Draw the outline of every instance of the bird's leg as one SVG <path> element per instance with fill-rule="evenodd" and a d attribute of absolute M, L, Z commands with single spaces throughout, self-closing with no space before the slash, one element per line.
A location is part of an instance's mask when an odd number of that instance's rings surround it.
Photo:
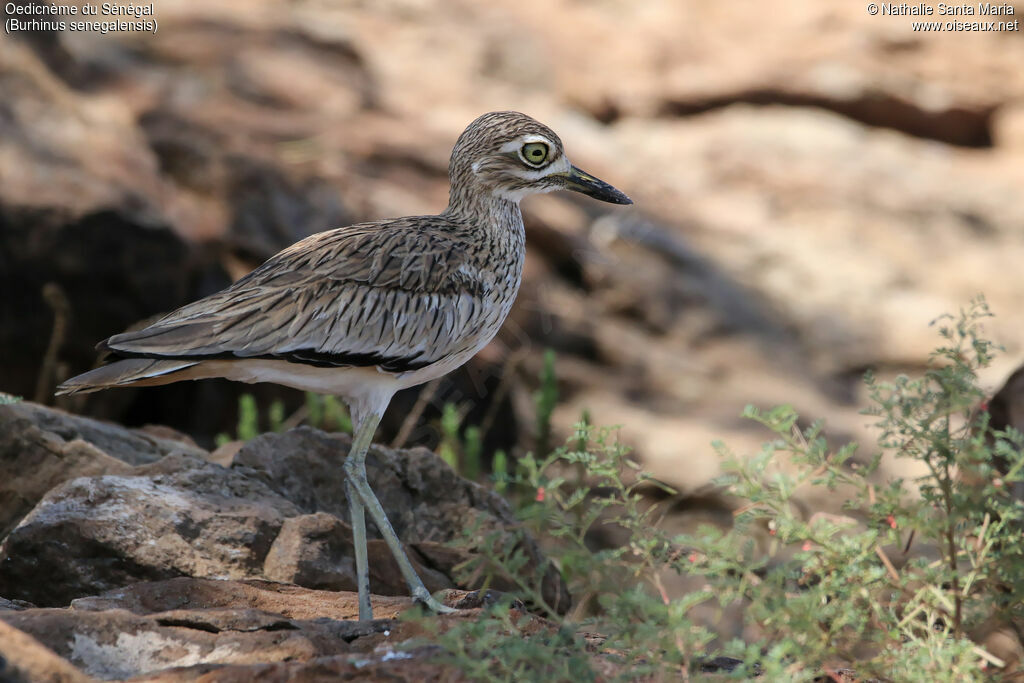
<path fill-rule="evenodd" d="M 357 579 L 359 621 L 367 621 L 373 618 L 370 595 L 364 507 L 362 501 L 348 477 L 346 477 L 345 488 L 348 501 L 352 531 Z"/>
<path fill-rule="evenodd" d="M 356 567 L 359 617 L 360 622 L 373 619 L 370 594 L 367 543 L 365 521 L 365 510 L 361 494 L 356 489 L 350 467 L 358 463 L 365 473 L 365 457 L 381 416 L 370 413 L 362 417 L 356 417 L 353 438 L 348 457 L 344 465 L 346 476 L 345 488 L 349 507 Z"/>
<path fill-rule="evenodd" d="M 365 506 L 392 553 L 409 588 L 413 598 L 437 613 L 451 613 L 457 611 L 442 604 L 433 598 L 412 566 L 384 510 L 369 484 L 366 476 L 365 463 L 366 454 L 381 416 L 371 413 L 357 423 L 351 450 L 344 464 L 344 469 L 351 489 L 355 489 L 356 497 L 350 496 L 350 512 L 353 498 L 358 497 L 361 501 L 360 509 Z M 353 534 L 356 547 L 357 569 L 358 575 L 360 546 L 365 563 L 366 551 L 365 527 L 361 539 L 356 536 L 356 515 L 353 513 Z M 366 601 L 369 605 L 368 578 L 357 577 L 360 593 L 360 617 L 362 621 L 363 592 L 366 587 Z M 361 509 L 358 517 L 362 517 Z"/>

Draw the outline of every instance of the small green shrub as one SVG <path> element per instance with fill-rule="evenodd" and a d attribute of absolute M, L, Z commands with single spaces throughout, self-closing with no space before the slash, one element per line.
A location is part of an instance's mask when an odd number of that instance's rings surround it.
<path fill-rule="evenodd" d="M 571 681 L 582 683 L 596 680 L 585 643 L 572 629 L 558 628 L 531 632 L 528 628 L 533 620 L 503 604 L 492 609 L 486 620 L 464 622 L 446 632 L 436 634 L 433 644 L 440 647 L 439 659 L 457 667 L 466 680 L 521 682 L 526 681 Z M 415 616 L 426 629 L 431 627 L 430 621 L 422 617 Z"/>
<path fill-rule="evenodd" d="M 598 630 L 607 636 L 604 649 L 616 652 L 616 667 L 635 675 L 675 671 L 696 663 L 714 634 L 693 622 L 687 614 L 689 606 L 707 600 L 709 595 L 692 595 L 675 602 L 663 600 L 659 592 L 646 590 L 660 582 L 655 573 L 661 570 L 672 550 L 671 541 L 655 525 L 657 510 L 646 503 L 640 489 L 652 486 L 671 490 L 642 473 L 612 429 L 597 429 L 581 423 L 568 443 L 539 461 L 530 454 L 519 460 L 516 474 L 507 478 L 507 493 L 520 501 L 518 513 L 524 524 L 518 534 L 471 527 L 458 544 L 474 552 L 458 569 L 464 577 L 476 577 L 479 584 L 488 585 L 497 574 L 517 581 L 517 595 L 560 625 L 562 634 L 582 629 Z M 532 566 L 523 541 L 527 530 L 545 541 L 577 603 L 576 617 L 564 621 L 545 600 L 541 589 L 545 568 Z M 456 625 L 448 638 L 480 640 L 481 651 L 500 651 L 506 639 L 521 640 L 519 633 L 484 622 Z M 587 534 L 598 524 L 616 524 L 628 530 L 630 542 L 622 547 L 592 550 Z M 525 661 L 545 662 L 570 646 L 563 640 L 532 640 L 533 656 L 523 653 Z M 597 673 L 570 675 L 553 669 L 534 674 L 533 680 L 593 680 Z M 576 465 L 584 465 L 591 487 L 568 487 L 566 476 L 576 471 Z M 448 655 L 469 666 L 456 651 L 447 649 Z M 584 645 L 577 635 L 573 647 L 579 652 Z"/>
<path fill-rule="evenodd" d="M 986 414 L 975 409 L 982 397 L 976 372 L 991 361 L 992 345 L 981 336 L 981 324 L 990 314 L 980 298 L 957 318 L 943 318 L 939 327 L 942 342 L 923 376 L 883 382 L 869 375 L 870 415 L 878 422 L 878 453 L 859 459 L 854 444 L 833 448 L 820 421 L 804 427 L 790 406 L 761 411 L 749 406 L 743 414 L 767 428 L 773 437 L 753 458 L 739 458 L 717 443 L 726 464 L 718 485 L 738 501 L 732 527 L 702 526 L 696 534 L 672 536 L 659 527 L 659 511 L 641 491 L 650 486 L 666 488 L 643 473 L 611 431 L 580 424 L 565 446 L 544 456 L 522 458 L 515 472 L 496 479 L 518 504 L 523 528 L 539 538 L 576 598 L 569 617 L 560 617 L 540 592 L 542 568 L 532 571 L 522 545 L 504 534 L 469 528 L 458 544 L 476 553 L 459 569 L 480 584 L 497 575 L 516 577 L 518 594 L 569 633 L 595 630 L 607 636 L 601 656 L 615 663 L 621 680 L 698 676 L 710 656 L 729 655 L 742 662 L 728 677 L 807 682 L 849 667 L 860 680 L 915 681 L 976 681 L 1005 665 L 978 641 L 987 624 L 1024 619 L 1024 505 L 1012 495 L 1012 484 L 1024 480 L 1024 437 L 1014 430 L 992 432 Z M 557 642 L 525 639 L 500 618 L 458 625 L 438 642 L 446 655 L 473 678 L 487 679 L 480 661 L 494 662 L 487 653 L 515 651 L 517 660 L 536 662 L 528 677 L 540 680 L 586 680 L 594 678 L 593 659 L 570 671 L 550 663 L 557 653 L 580 653 L 580 638 Z M 749 641 L 716 639 L 709 613 L 738 606 L 755 630 Z M 911 458 L 921 463 L 925 474 L 913 480 L 880 478 L 882 458 Z M 800 496 L 814 489 L 842 502 L 842 515 L 807 515 L 799 504 Z M 662 579 L 671 572 L 697 578 L 704 588 L 679 597 L 668 595 Z M 594 547 L 591 533 L 602 525 L 617 525 L 628 540 L 617 548 Z M 460 638 L 472 640 L 474 649 L 456 645 Z"/>

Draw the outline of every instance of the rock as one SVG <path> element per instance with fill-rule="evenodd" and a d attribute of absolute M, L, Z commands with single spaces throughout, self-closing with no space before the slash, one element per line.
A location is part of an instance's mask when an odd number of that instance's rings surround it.
<path fill-rule="evenodd" d="M 386 651 L 371 657 L 336 656 L 319 658 L 312 662 L 284 662 L 216 667 L 212 666 L 200 666 L 170 670 L 132 679 L 133 683 L 191 683 L 195 681 L 205 683 L 248 683 L 255 680 L 280 681 L 386 680 L 396 683 L 435 683 L 465 680 L 454 668 L 428 660 L 437 653 L 435 648 L 426 647 L 419 650 Z"/>
<path fill-rule="evenodd" d="M 987 403 L 987 409 L 990 414 L 989 429 L 993 431 L 1005 431 L 1012 429 L 1024 432 L 1024 366 L 1020 366 L 1013 371 L 1000 388 Z"/>
<path fill-rule="evenodd" d="M 134 583 L 99 595 L 80 598 L 70 604 L 74 610 L 91 611 L 124 610 L 139 615 L 187 609 L 227 609 L 239 606 L 276 614 L 295 620 L 314 620 L 325 616 L 341 620 L 358 620 L 357 597 L 354 593 L 309 589 L 293 585 L 261 580 L 221 580 L 187 577 L 159 581 Z M 393 619 L 412 603 L 407 597 L 372 595 L 374 614 L 379 619 Z"/>
<path fill-rule="evenodd" d="M 164 425 L 154 424 L 146 424 L 136 430 L 143 434 L 161 439 L 167 441 L 176 441 L 194 449 L 198 452 L 205 453 L 198 445 L 192 437 L 180 431 Z"/>
<path fill-rule="evenodd" d="M 353 541 L 350 526 L 333 515 L 322 512 L 287 519 L 267 555 L 263 574 L 269 579 L 318 589 L 356 591 L 357 585 L 352 545 Z M 371 588 L 378 592 L 402 594 L 404 582 L 397 564 L 383 540 L 376 539 L 368 541 L 368 555 Z M 452 579 L 422 561 L 416 546 L 410 546 L 409 551 L 410 560 L 429 591 L 433 592 L 452 586 Z"/>
<path fill-rule="evenodd" d="M 93 679 L 43 645 L 36 639 L 16 627 L 9 625 L 0 616 L 0 682 L 9 683 L 87 683 Z"/>
<path fill-rule="evenodd" d="M 20 600 L 10 600 L 0 597 L 0 610 L 19 610 L 32 608 L 36 606 L 26 601 Z"/>
<path fill-rule="evenodd" d="M 131 466 L 154 462 L 171 453 L 186 453 L 197 457 L 206 452 L 194 446 L 63 412 L 27 402 L 0 406 L 0 538 L 6 535 L 48 491 L 62 482 L 76 477 L 103 474 L 123 474 L 131 470 Z"/>
<path fill-rule="evenodd" d="M 349 438 L 304 428 L 259 437 L 241 447 L 230 468 L 208 461 L 208 453 L 187 444 L 80 418 L 29 403 L 0 408 L 8 429 L 0 434 L 5 463 L 11 463 L 4 485 L 10 492 L 37 491 L 54 486 L 0 543 L 0 596 L 58 608 L 75 599 L 143 581 L 185 576 L 228 578 L 266 578 L 317 588 L 352 590 L 356 585 L 342 463 L 350 445 Z M 472 548 L 458 551 L 445 545 L 469 528 L 512 532 L 518 525 L 507 504 L 494 493 L 459 477 L 435 455 L 423 449 L 397 451 L 375 446 L 368 456 L 369 476 L 425 584 L 432 591 L 460 586 L 455 567 L 472 557 Z M 386 595 L 407 595 L 407 587 L 384 541 L 373 538 L 369 543 L 372 591 Z M 556 609 L 568 609 L 569 597 L 556 569 L 546 562 L 532 539 L 520 540 L 530 560 L 523 572 L 545 566 L 544 595 Z M 497 590 L 515 591 L 511 578 L 498 576 L 491 585 Z"/>
<path fill-rule="evenodd" d="M 422 541 L 445 542 L 457 537 L 473 521 L 466 514 L 479 514 L 500 524 L 515 524 L 516 520 L 507 502 L 492 491 L 460 477 L 434 453 L 422 448 L 395 451 L 375 444 L 367 455 L 367 476 L 398 534 L 412 543 Z M 347 518 L 348 510 L 342 465 L 351 445 L 351 437 L 345 434 L 330 434 L 308 427 L 300 427 L 283 434 L 264 434 L 248 442 L 234 457 L 232 470 L 259 480 L 306 512 L 328 512 L 339 518 Z"/>
<path fill-rule="evenodd" d="M 118 425 L 72 414 L 26 401 L 0 406 L 0 435 L 7 438 L 30 425 L 34 428 L 31 433 L 20 438 L 22 442 L 29 443 L 39 439 L 35 431 L 69 442 L 79 440 L 86 442 L 108 455 L 130 465 L 151 464 L 170 454 L 180 453 L 200 457 L 207 453 L 186 436 L 164 427 L 148 426 L 138 429 L 126 429 Z"/>
<path fill-rule="evenodd" d="M 437 648 L 424 643 L 436 632 L 443 632 L 460 621 L 485 618 L 481 610 L 472 608 L 476 595 L 450 590 L 443 601 L 464 608 L 459 614 L 432 617 L 437 621 L 426 629 L 415 620 L 399 621 L 394 618 L 414 606 L 411 598 L 372 597 L 376 620 L 366 623 L 354 621 L 358 611 L 356 594 L 314 590 L 263 581 L 239 581 L 178 578 L 165 581 L 140 583 L 101 595 L 77 600 L 67 609 L 31 609 L 15 612 L 0 612 L 0 635 L 13 634 L 17 639 L 53 649 L 50 659 L 98 678 L 161 681 L 321 680 L 338 676 L 374 680 L 452 680 L 458 673 L 436 660 Z M 550 621 L 520 612 L 514 615 L 525 635 L 556 628 Z M 417 649 L 407 647 L 412 638 L 422 644 Z M 0 653 L 6 640 L 0 637 Z M 68 681 L 87 680 L 82 676 Z"/>
<path fill-rule="evenodd" d="M 77 478 L 56 488 L 12 531 L 0 548 L 0 594 L 28 600 L 44 606 L 64 606 L 72 599 L 143 580 L 186 575 L 241 578 L 261 576 L 265 557 L 286 518 L 300 514 L 297 508 L 259 482 L 196 457 L 176 454 L 166 457 L 157 464 L 140 467 L 128 474 Z"/>
<path fill-rule="evenodd" d="M 236 454 L 240 451 L 245 442 L 236 440 L 230 441 L 218 447 L 210 453 L 207 459 L 211 462 L 226 467 L 230 467 Z"/>
<path fill-rule="evenodd" d="M 386 629 L 388 622 L 374 622 L 372 627 L 357 622 L 323 618 L 304 621 L 290 620 L 280 615 L 247 608 L 208 610 L 200 608 L 165 612 L 142 616 L 122 610 L 109 610 L 101 612 L 60 609 L 41 609 L 0 613 L 0 620 L 45 642 L 59 654 L 90 675 L 105 679 L 123 679 L 167 668 L 207 664 L 307 660 L 315 657 L 351 652 L 351 641 Z"/>

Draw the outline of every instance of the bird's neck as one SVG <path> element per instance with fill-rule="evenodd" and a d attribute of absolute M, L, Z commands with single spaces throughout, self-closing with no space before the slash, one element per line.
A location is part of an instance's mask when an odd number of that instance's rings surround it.
<path fill-rule="evenodd" d="M 475 231 L 482 231 L 487 236 L 500 241 L 511 239 L 518 242 L 523 240 L 523 222 L 518 200 L 508 199 L 490 193 L 456 194 L 453 190 L 448 207 L 440 215 L 448 219 L 465 225 Z"/>
<path fill-rule="evenodd" d="M 495 196 L 489 193 L 466 194 L 458 198 L 453 191 L 450 203 L 441 216 L 451 223 L 461 227 L 456 229 L 466 237 L 472 245 L 476 257 L 485 256 L 480 265 L 482 273 L 490 273 L 484 277 L 484 282 L 491 283 L 499 281 L 504 283 L 504 288 L 494 289 L 489 283 L 488 288 L 499 293 L 512 293 L 502 305 L 502 319 L 506 316 L 520 284 L 525 257 L 525 230 L 518 200 Z"/>

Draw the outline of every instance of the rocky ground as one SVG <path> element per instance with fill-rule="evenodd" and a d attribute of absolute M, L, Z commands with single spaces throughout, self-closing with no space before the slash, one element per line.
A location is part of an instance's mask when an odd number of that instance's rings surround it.
<path fill-rule="evenodd" d="M 620 209 L 557 193 L 524 202 L 529 248 L 524 284 L 517 306 L 498 339 L 466 368 L 436 387 L 403 442 L 435 447 L 442 404 L 454 402 L 484 431 L 485 452 L 523 453 L 532 446 L 533 400 L 544 347 L 557 350 L 560 400 L 554 419 L 560 436 L 585 410 L 596 424 L 618 424 L 646 468 L 681 491 L 667 519 L 681 529 L 730 509 L 709 484 L 721 468 L 710 442 L 721 438 L 740 453 L 755 451 L 765 433 L 736 417 L 745 404 L 791 403 L 809 418 L 826 417 L 833 440 L 873 444 L 860 377 L 867 367 L 884 374 L 919 371 L 938 340 L 928 322 L 984 292 L 997 315 L 987 329 L 1006 350 L 982 379 L 994 390 L 1024 357 L 1024 318 L 1020 314 L 1024 165 L 1024 47 L 1020 32 L 915 34 L 907 17 L 869 16 L 862 5 L 799 0 L 768 9 L 761 4 L 665 0 L 551 1 L 217 2 L 186 0 L 158 7 L 158 34 L 26 34 L 0 41 L 0 389 L 51 405 L 55 383 L 94 364 L 96 341 L 231 282 L 280 248 L 312 232 L 362 219 L 435 212 L 445 204 L 447 154 L 463 126 L 484 111 L 514 107 L 557 129 L 575 163 L 630 193 L 637 205 Z M 345 588 L 336 552 L 346 544 L 337 493 L 308 481 L 290 483 L 259 448 L 330 451 L 340 442 L 310 431 L 260 437 L 229 462 L 208 463 L 215 433 L 233 431 L 239 387 L 212 381 L 74 397 L 58 407 L 132 426 L 164 424 L 191 435 L 204 448 L 137 434 L 96 445 L 106 426 L 80 441 L 44 439 L 32 480 L 0 480 L 2 531 L 43 559 L 63 556 L 46 539 L 85 532 L 83 544 L 133 543 L 130 579 L 159 581 L 201 569 L 237 580 L 281 580 L 312 588 Z M 166 545 L 71 523 L 71 507 L 89 498 L 107 515 L 130 503 L 144 515 L 162 487 L 206 534 L 250 549 L 217 557 L 151 516 Z M 0 595 L 65 610 L 69 600 L 109 590 L 121 565 L 86 567 L 24 597 L 5 591 L 41 566 L 14 562 L 0 581 Z M 400 396 L 381 428 L 380 442 L 391 442 L 418 401 L 414 390 Z M 411 520 L 424 567 L 437 568 L 438 539 Z M 442 527 L 450 515 L 405 490 L 399 498 Z M 295 410 L 303 397 L 261 386 L 252 388 L 261 406 L 280 396 Z M 805 497 L 806 510 L 836 511 L 842 501 Z M 908 473 L 906 462 L 886 462 L 879 476 Z M 204 503 L 208 476 L 224 497 Z M 216 526 L 227 509 L 239 527 Z"/>
<path fill-rule="evenodd" d="M 442 665 L 423 664 L 437 653 L 427 647 L 407 653 L 409 640 L 424 636 L 423 627 L 395 619 L 413 606 L 392 556 L 371 525 L 369 551 L 376 621 L 360 624 L 355 596 L 355 573 L 341 467 L 349 439 L 306 428 L 250 440 L 227 461 L 180 437 L 170 438 L 75 416 L 30 403 L 0 406 L 0 680 L 75 681 L 94 678 L 175 681 L 229 681 L 290 679 L 330 674 L 417 680 L 449 678 Z M 472 556 L 447 544 L 466 529 L 509 530 L 516 524 L 508 504 L 493 492 L 460 478 L 434 454 L 422 449 L 398 451 L 374 447 L 368 457 L 368 471 L 376 491 L 426 585 L 466 612 L 437 619 L 438 630 L 453 620 L 479 618 L 481 606 L 512 585 L 508 577 L 496 576 L 483 596 L 463 590 L 454 567 Z M 546 603 L 567 610 L 570 596 L 549 564 L 543 590 Z M 528 573 L 547 563 L 533 541 L 527 541 Z M 530 616 L 523 629 L 556 628 L 541 618 Z"/>

